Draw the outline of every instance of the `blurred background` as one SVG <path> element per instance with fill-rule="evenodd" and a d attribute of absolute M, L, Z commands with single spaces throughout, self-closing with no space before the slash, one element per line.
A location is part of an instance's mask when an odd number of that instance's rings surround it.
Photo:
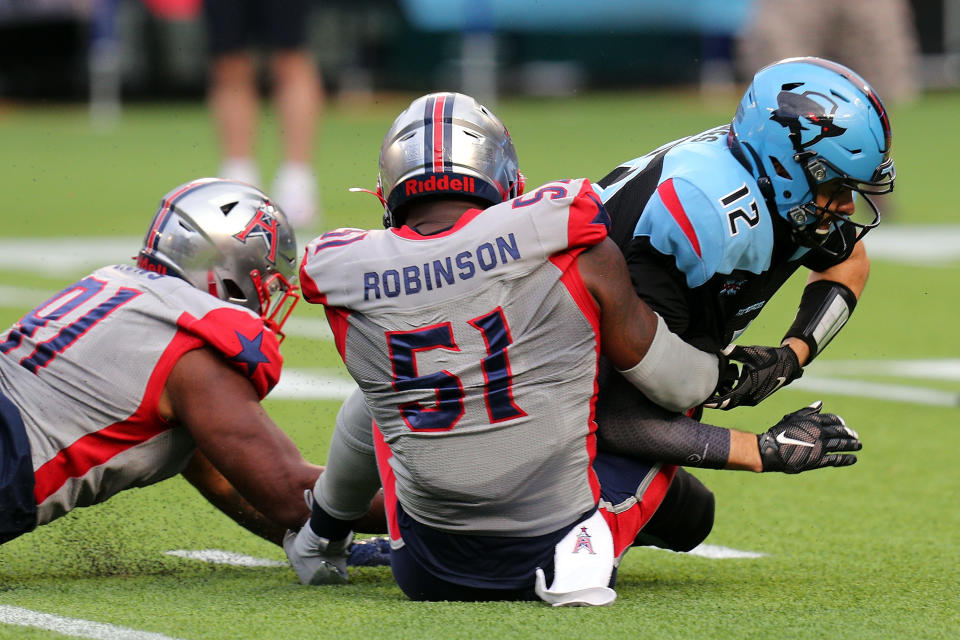
<path fill-rule="evenodd" d="M 375 211 L 376 202 L 346 191 L 351 186 L 372 187 L 376 181 L 376 152 L 387 125 L 412 97 L 434 90 L 461 90 L 496 108 L 517 141 L 523 169 L 532 185 L 561 176 L 603 177 L 613 166 L 676 138 L 729 121 L 747 79 L 763 64 L 792 55 L 820 55 L 850 65 L 876 87 L 893 116 L 899 194 L 888 205 L 889 221 L 952 223 L 955 209 L 942 188 L 952 180 L 948 148 L 958 137 L 951 125 L 960 103 L 960 0 L 601 0 L 308 0 L 305 52 L 320 95 L 302 109 L 299 120 L 314 124 L 296 132 L 272 92 L 278 76 L 268 57 L 257 58 L 256 81 L 262 103 L 240 152 L 231 152 L 212 90 L 214 65 L 202 0 L 0 0 L 0 185 L 16 215 L 5 214 L 5 235 L 139 234 L 145 214 L 170 187 L 200 175 L 249 175 L 291 214 L 294 204 L 275 191 L 288 162 L 306 170 L 288 177 L 286 186 L 307 188 L 305 199 L 315 199 L 316 216 L 307 211 L 298 227 L 313 230 L 342 226 L 377 226 L 376 214 L 357 222 L 355 210 Z M 51 214 L 65 204 L 110 213 L 92 226 L 89 219 Z M 232 156 L 246 156 L 243 166 L 227 167 Z M 276 12 L 284 11 L 287 0 L 275 0 Z"/>
<path fill-rule="evenodd" d="M 577 0 L 314 0 L 309 19 L 309 42 L 329 94 L 355 97 L 379 91 L 425 92 L 441 84 L 484 95 L 487 101 L 499 94 L 562 95 L 587 90 L 735 82 L 744 78 L 736 63 L 735 40 L 747 29 L 761 2 L 754 0 L 606 0 L 588 3 Z M 0 0 L 0 97 L 39 100 L 85 100 L 92 94 L 102 99 L 199 98 L 204 94 L 207 76 L 202 0 Z M 904 0 L 919 56 L 916 81 L 924 88 L 956 87 L 960 82 L 960 3 L 956 0 Z M 861 40 L 855 28 L 836 39 Z M 881 19 L 901 23 L 905 17 L 894 13 Z M 815 13 L 817 2 L 805 3 L 807 12 Z M 882 14 L 884 3 L 866 3 Z M 874 85 L 883 83 L 860 70 Z"/>

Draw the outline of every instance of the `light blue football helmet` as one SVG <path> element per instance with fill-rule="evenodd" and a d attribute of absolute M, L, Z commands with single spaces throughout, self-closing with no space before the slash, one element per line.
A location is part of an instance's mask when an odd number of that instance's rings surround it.
<path fill-rule="evenodd" d="M 783 59 L 758 71 L 739 104 L 731 128 L 732 146 L 747 159 L 762 190 L 779 214 L 792 225 L 795 239 L 801 246 L 820 247 L 840 224 L 854 225 L 856 241 L 880 222 L 880 213 L 867 195 L 892 192 L 896 171 L 890 154 L 892 135 L 888 114 L 876 93 L 859 75 L 843 65 L 816 57 Z M 849 189 L 863 197 L 853 216 L 826 216 L 826 209 L 816 206 L 814 199 L 817 185 L 836 180 L 837 190 Z M 844 242 L 840 252 L 849 253 L 853 243 Z"/>

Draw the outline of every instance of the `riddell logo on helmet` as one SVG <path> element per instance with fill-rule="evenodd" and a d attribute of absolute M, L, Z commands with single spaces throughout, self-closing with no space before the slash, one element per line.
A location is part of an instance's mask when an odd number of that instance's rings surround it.
<path fill-rule="evenodd" d="M 425 179 L 421 178 L 413 178 L 404 182 L 404 194 L 407 196 L 438 192 L 461 191 L 467 193 L 475 193 L 475 179 L 468 176 L 453 178 L 446 174 L 438 176 L 432 175 Z"/>
<path fill-rule="evenodd" d="M 168 268 L 164 265 L 158 262 L 154 261 L 148 257 L 141 254 L 137 259 L 137 266 L 141 269 L 165 275 L 168 273 Z"/>

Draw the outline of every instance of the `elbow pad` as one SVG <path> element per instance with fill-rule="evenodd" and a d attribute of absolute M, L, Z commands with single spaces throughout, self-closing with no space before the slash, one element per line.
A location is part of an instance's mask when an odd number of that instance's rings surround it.
<path fill-rule="evenodd" d="M 838 282 L 819 280 L 807 285 L 802 296 L 796 317 L 793 324 L 783 338 L 798 338 L 804 341 L 811 350 L 807 365 L 821 352 L 847 322 L 857 303 L 857 298 L 851 289 Z"/>
<path fill-rule="evenodd" d="M 645 356 L 632 368 L 618 371 L 651 400 L 668 410 L 682 412 L 703 402 L 715 389 L 719 376 L 719 359 L 717 355 L 702 351 L 690 345 L 669 330 L 664 320 L 658 315 L 657 330 Z"/>

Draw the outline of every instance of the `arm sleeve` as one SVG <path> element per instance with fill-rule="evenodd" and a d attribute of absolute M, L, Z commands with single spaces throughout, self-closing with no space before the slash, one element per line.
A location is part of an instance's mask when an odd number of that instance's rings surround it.
<path fill-rule="evenodd" d="M 728 461 L 730 442 L 730 430 L 703 423 L 686 416 L 664 409 L 641 394 L 605 360 L 601 360 L 597 406 L 598 446 L 602 449 L 632 458 L 705 468 L 722 469 Z"/>
<path fill-rule="evenodd" d="M 649 398 L 665 408 L 676 411 L 683 411 L 702 404 L 717 386 L 721 369 L 726 365 L 719 355 L 700 350 L 684 341 L 668 329 L 662 318 L 658 317 L 656 333 L 644 357 L 632 368 L 619 371 L 626 379 Z"/>

